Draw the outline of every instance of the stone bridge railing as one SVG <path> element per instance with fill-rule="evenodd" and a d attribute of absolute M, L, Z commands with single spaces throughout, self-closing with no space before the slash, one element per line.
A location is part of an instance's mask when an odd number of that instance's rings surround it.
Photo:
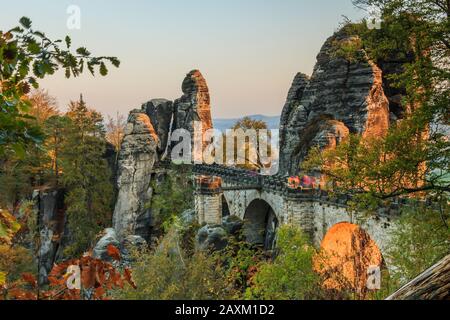
<path fill-rule="evenodd" d="M 261 175 L 253 171 L 232 167 L 228 167 L 216 164 L 212 165 L 201 164 L 192 166 L 194 175 L 200 175 L 220 177 L 224 183 L 222 187 L 222 191 L 231 190 L 247 190 L 252 189 L 281 195 L 286 198 L 293 199 L 297 199 L 300 201 L 317 201 L 342 206 L 347 206 L 348 202 L 352 199 L 352 195 L 331 193 L 325 190 L 318 188 L 311 189 L 305 188 L 293 189 L 288 186 L 288 177 L 279 175 L 269 176 Z M 416 201 L 406 198 L 399 197 L 392 200 L 386 207 L 378 209 L 379 213 L 398 212 L 400 207 L 407 206 L 414 206 L 425 203 L 422 201 Z"/>
<path fill-rule="evenodd" d="M 261 175 L 255 172 L 239 168 L 229 167 L 217 165 L 203 165 L 194 165 L 193 169 L 193 173 L 197 175 L 220 177 L 224 183 L 221 190 L 246 190 L 253 189 L 281 195 L 287 198 L 295 198 L 301 200 L 317 200 L 325 202 L 331 202 L 335 204 L 345 205 L 350 200 L 350 196 L 346 195 L 337 195 L 331 196 L 327 191 L 319 189 L 293 189 L 288 186 L 288 177 L 278 175 L 270 176 Z"/>

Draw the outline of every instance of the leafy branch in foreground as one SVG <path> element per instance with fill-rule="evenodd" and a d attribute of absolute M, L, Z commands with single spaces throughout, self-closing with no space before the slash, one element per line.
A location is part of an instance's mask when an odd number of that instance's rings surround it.
<path fill-rule="evenodd" d="M 86 254 L 82 257 L 78 259 L 71 259 L 55 265 L 49 275 L 49 289 L 40 291 L 38 285 L 36 278 L 31 273 L 23 273 L 21 279 L 11 284 L 3 283 L 3 299 L 31 300 L 106 300 L 111 290 L 118 288 L 124 288 L 125 282 L 135 289 L 137 288 L 132 276 L 132 271 L 125 267 L 121 273 L 114 263 L 121 261 L 120 252 L 116 247 L 109 245 L 107 249 L 107 254 L 115 261 L 112 263 L 93 258 L 90 254 Z M 78 268 L 79 274 L 73 272 L 73 267 Z M 72 282 L 73 287 L 67 285 Z M 75 278 L 79 276 L 78 280 Z"/>
<path fill-rule="evenodd" d="M 43 32 L 32 29 L 32 23 L 30 19 L 24 16 L 20 20 L 20 25 L 8 31 L 0 31 L 0 155 L 9 149 L 18 154 L 24 155 L 27 143 L 38 144 L 42 142 L 43 136 L 38 126 L 30 123 L 31 116 L 27 115 L 31 105 L 27 95 L 33 88 L 39 88 L 38 80 L 53 74 L 60 69 L 64 69 L 66 78 L 77 77 L 87 69 L 93 76 L 97 68 L 101 76 L 106 76 L 108 72 L 107 62 L 118 68 L 121 62 L 115 57 L 104 56 L 94 57 L 85 47 L 80 47 L 73 52 L 71 38 L 67 35 L 64 40 L 51 40 Z"/>

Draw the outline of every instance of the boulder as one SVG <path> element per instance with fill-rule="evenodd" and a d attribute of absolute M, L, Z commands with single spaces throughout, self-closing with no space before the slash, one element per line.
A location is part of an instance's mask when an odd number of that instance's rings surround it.
<path fill-rule="evenodd" d="M 139 236 L 135 235 L 130 235 L 126 237 L 123 243 L 123 247 L 127 249 L 128 250 L 130 250 L 134 248 L 139 249 L 141 249 L 147 246 L 147 243 L 145 239 Z"/>
<path fill-rule="evenodd" d="M 107 252 L 107 249 L 110 244 L 116 247 L 116 248 L 120 248 L 120 243 L 117 236 L 116 232 L 113 228 L 109 228 L 104 230 L 104 234 L 100 240 L 98 241 L 93 250 L 93 257 L 99 259 L 101 259 L 107 261 L 111 260 L 111 259 Z"/>
<path fill-rule="evenodd" d="M 244 224 L 244 223 L 239 217 L 229 215 L 231 216 L 227 216 L 222 219 L 222 226 L 227 233 L 231 235 L 237 235 L 242 228 Z"/>
<path fill-rule="evenodd" d="M 195 222 L 196 220 L 196 214 L 195 210 L 190 209 L 183 212 L 180 217 L 181 217 L 181 221 L 183 225 L 188 226 Z"/>
<path fill-rule="evenodd" d="M 228 243 L 228 233 L 223 227 L 219 226 L 214 226 L 206 225 L 199 230 L 196 238 L 197 248 L 200 250 L 212 250 L 216 251 L 224 249 Z"/>

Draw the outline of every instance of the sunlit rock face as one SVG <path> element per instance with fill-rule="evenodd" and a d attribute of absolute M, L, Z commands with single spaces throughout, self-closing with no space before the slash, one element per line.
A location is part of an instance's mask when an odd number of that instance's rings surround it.
<path fill-rule="evenodd" d="M 341 31 L 335 34 L 326 41 L 317 58 L 317 63 L 310 79 L 304 75 L 298 74 L 294 81 L 281 117 L 280 166 L 280 174 L 287 175 L 294 175 L 298 173 L 300 165 L 304 160 L 312 144 L 313 132 L 322 135 L 319 128 L 324 122 L 335 121 L 340 123 L 340 129 L 336 132 L 340 134 L 344 131 L 361 134 L 367 137 L 384 135 L 389 127 L 390 116 L 389 101 L 384 92 L 382 70 L 367 58 L 363 49 L 357 50 L 356 54 L 359 58 L 354 60 L 345 58 L 335 54 L 337 45 L 359 40 L 354 37 L 349 37 Z M 327 135 L 332 131 L 328 130 Z M 337 136 L 335 140 L 341 138 Z"/>
<path fill-rule="evenodd" d="M 158 137 L 148 116 L 140 110 L 134 110 L 130 114 L 126 128 L 124 137 L 119 155 L 117 180 L 118 192 L 118 196 L 113 217 L 113 224 L 118 236 L 122 239 L 129 235 L 135 234 L 147 238 L 150 225 L 150 211 L 145 207 L 151 198 L 152 192 L 150 185 L 152 170 L 157 158 Z"/>
<path fill-rule="evenodd" d="M 324 238 L 321 244 L 321 254 L 316 257 L 315 262 L 317 270 L 325 277 L 324 287 L 337 290 L 350 290 L 353 292 L 364 292 L 367 288 L 367 272 L 370 267 L 377 266 L 381 268 L 383 264 L 383 258 L 381 252 L 376 244 L 365 231 L 356 225 L 348 223 L 339 223 L 330 229 Z"/>
<path fill-rule="evenodd" d="M 194 121 L 198 121 L 202 123 L 203 133 L 213 127 L 211 115 L 209 90 L 206 81 L 200 71 L 194 70 L 188 73 L 182 84 L 183 96 L 174 102 L 175 116 L 175 127 L 186 129 L 193 133 L 194 127 Z"/>

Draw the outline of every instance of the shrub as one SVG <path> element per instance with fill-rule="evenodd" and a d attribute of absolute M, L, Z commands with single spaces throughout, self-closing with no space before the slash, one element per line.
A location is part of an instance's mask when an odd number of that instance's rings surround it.
<path fill-rule="evenodd" d="M 254 285 L 246 291 L 246 298 L 251 299 L 276 300 L 298 300 L 317 299 L 321 294 L 321 283 L 320 278 L 314 271 L 313 258 L 316 252 L 300 229 L 299 227 L 291 226 L 283 226 L 279 229 L 277 245 L 278 256 L 272 261 L 261 263 L 253 280 Z"/>

